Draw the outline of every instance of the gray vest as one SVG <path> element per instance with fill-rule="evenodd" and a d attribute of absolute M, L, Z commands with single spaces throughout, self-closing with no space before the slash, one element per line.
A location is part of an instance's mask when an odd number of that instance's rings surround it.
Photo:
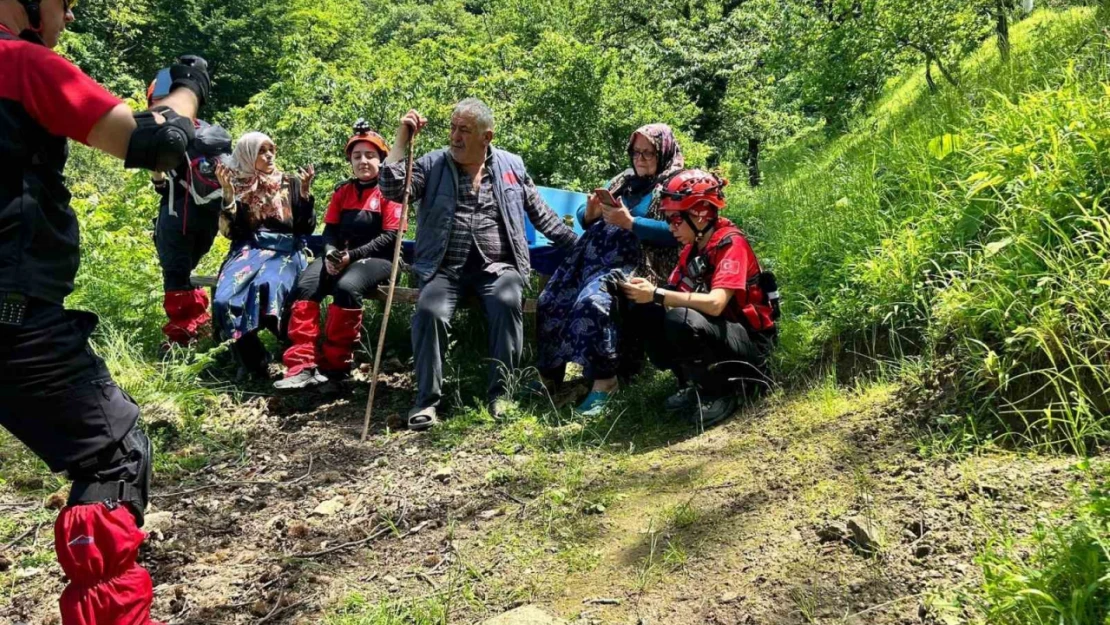
<path fill-rule="evenodd" d="M 426 172 L 424 195 L 419 201 L 413 270 L 423 283 L 429 280 L 439 268 L 444 258 L 456 207 L 458 170 L 447 148 L 428 153 L 419 159 L 421 168 Z M 511 245 L 512 264 L 527 280 L 530 270 L 530 260 L 526 237 L 524 202 L 525 198 L 524 181 L 527 175 L 522 159 L 517 155 L 492 147 L 492 167 L 490 172 L 495 199 Z"/>

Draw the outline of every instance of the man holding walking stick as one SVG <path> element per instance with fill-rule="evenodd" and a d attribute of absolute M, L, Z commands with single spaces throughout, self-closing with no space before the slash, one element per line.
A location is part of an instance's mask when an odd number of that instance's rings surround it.
<path fill-rule="evenodd" d="M 494 121 L 491 109 L 479 99 L 467 98 L 457 103 L 452 114 L 448 147 L 425 155 L 414 162 L 409 197 L 418 202 L 414 270 L 420 282 L 420 293 L 412 321 L 412 337 L 418 390 L 416 404 L 408 414 L 408 429 L 425 430 L 437 424 L 437 408 L 441 399 L 444 355 L 450 323 L 460 298 L 472 293 L 479 297 L 489 325 L 490 366 L 487 399 L 491 413 L 499 412 L 497 400 L 505 393 L 505 377 L 520 361 L 523 344 L 523 289 L 530 270 L 525 215 L 537 229 L 560 247 L 571 247 L 578 237 L 543 201 L 519 156 L 493 147 Z M 409 142 L 427 123 L 414 109 L 404 115 L 380 176 L 381 193 L 388 199 L 400 202 L 404 195 L 405 163 Z"/>

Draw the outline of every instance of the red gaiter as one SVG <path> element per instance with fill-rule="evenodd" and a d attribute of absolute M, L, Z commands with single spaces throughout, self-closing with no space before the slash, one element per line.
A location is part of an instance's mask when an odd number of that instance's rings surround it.
<path fill-rule="evenodd" d="M 153 600 L 152 582 L 149 573 L 136 563 L 139 547 L 146 535 L 136 526 L 134 517 L 125 504 L 112 508 L 99 503 L 71 506 L 63 508 L 55 524 L 55 546 L 59 562 L 70 582 L 61 595 L 60 606 L 63 625 L 146 625 L 151 623 L 150 610 Z"/>

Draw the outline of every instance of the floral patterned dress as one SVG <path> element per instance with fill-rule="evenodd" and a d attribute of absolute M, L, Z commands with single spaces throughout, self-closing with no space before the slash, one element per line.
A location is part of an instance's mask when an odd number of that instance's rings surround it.
<path fill-rule="evenodd" d="M 247 208 L 241 201 L 227 233 L 232 242 L 228 255 L 219 273 L 212 307 L 222 338 L 236 340 L 263 327 L 276 331 L 280 326 L 287 298 L 300 274 L 308 264 L 304 253 L 305 239 L 315 228 L 314 198 L 302 200 L 299 194 L 299 180 L 286 177 L 282 192 L 292 208 L 291 215 L 265 218 L 255 223 L 249 218 Z"/>

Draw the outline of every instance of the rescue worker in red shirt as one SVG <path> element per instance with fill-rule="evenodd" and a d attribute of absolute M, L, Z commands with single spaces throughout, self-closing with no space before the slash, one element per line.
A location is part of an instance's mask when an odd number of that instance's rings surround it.
<path fill-rule="evenodd" d="M 220 157 L 232 153 L 231 135 L 221 126 L 198 119 L 194 121 L 195 136 L 188 148 L 186 161 L 168 173 L 154 172 L 151 179 L 160 200 L 158 216 L 155 222 L 155 246 L 162 272 L 164 293 L 163 308 L 168 318 L 163 327 L 165 349 L 173 345 L 188 346 L 207 330 L 211 321 L 207 291 L 192 284 L 191 273 L 211 248 L 218 233 L 222 191 L 215 173 Z M 169 76 L 161 76 L 150 83 L 147 92 L 148 106 L 155 106 L 168 94 Z"/>
<path fill-rule="evenodd" d="M 638 336 L 644 337 L 647 354 L 657 368 L 674 370 L 681 389 L 665 401 L 667 411 L 687 413 L 693 421 L 707 427 L 731 415 L 737 409 L 738 397 L 767 386 L 767 359 L 777 340 L 778 295 L 772 274 L 763 271 L 742 231 L 718 212 L 725 207 L 723 188 L 728 182 L 701 170 L 683 170 L 669 179 L 661 191 L 661 209 L 675 238 L 685 245 L 666 286 L 658 287 L 646 279 L 633 277 L 621 286 L 625 296 L 635 304 L 628 309 Z"/>
<path fill-rule="evenodd" d="M 71 0 L 0 0 L 0 424 L 41 458 L 53 472 L 65 472 L 73 482 L 69 498 L 55 522 L 55 550 L 69 583 L 59 600 L 63 625 L 146 624 L 153 596 L 150 575 L 136 563 L 151 476 L 152 444 L 136 424 L 140 409 L 113 381 L 103 361 L 89 348 L 88 339 L 98 322 L 94 314 L 64 309 L 64 298 L 72 291 L 80 257 L 78 227 L 63 174 L 68 152 L 67 138 L 77 140 L 124 160 L 125 167 L 167 171 L 179 166 L 194 135 L 193 120 L 210 87 L 205 62 L 198 57 L 183 57 L 171 67 L 171 92 L 158 108 L 136 113 L 52 49 L 73 17 Z"/>
<path fill-rule="evenodd" d="M 358 120 L 345 150 L 354 177 L 336 187 L 325 215 L 325 256 L 315 260 L 302 272 L 292 293 L 293 302 L 289 317 L 287 336 L 292 344 L 284 353 L 285 377 L 274 384 L 279 391 L 308 388 L 348 374 L 353 360 L 353 351 L 361 330 L 363 299 L 389 280 L 394 246 L 400 225 L 402 206 L 383 197 L 378 185 L 379 168 L 390 147 L 364 120 Z M 329 294 L 334 298 L 328 308 L 323 341 L 319 346 L 321 301 Z"/>

